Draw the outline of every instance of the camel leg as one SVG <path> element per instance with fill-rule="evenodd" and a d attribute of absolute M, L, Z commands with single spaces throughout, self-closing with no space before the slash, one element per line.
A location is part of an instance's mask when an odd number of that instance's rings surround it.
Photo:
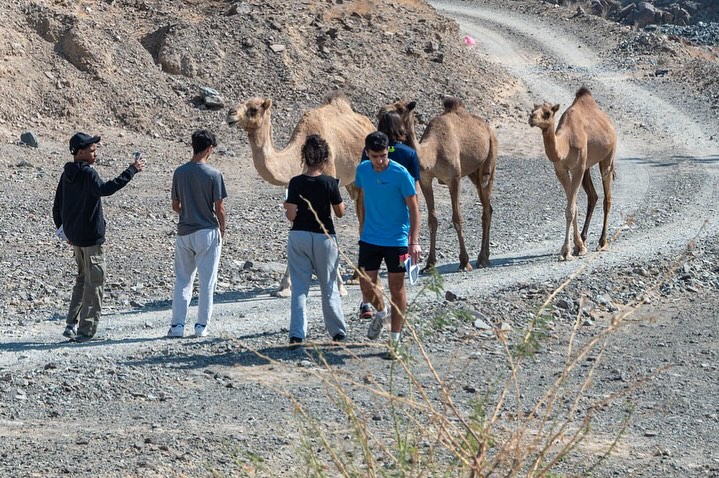
<path fill-rule="evenodd" d="M 469 175 L 476 188 L 483 208 L 482 219 L 482 243 L 480 253 L 477 262 L 477 267 L 487 267 L 490 265 L 489 256 L 489 246 L 490 240 L 489 236 L 491 221 L 493 210 L 490 202 L 491 192 L 491 183 L 483 187 L 482 184 L 481 169 L 480 169 Z"/>
<path fill-rule="evenodd" d="M 586 248 L 583 247 L 577 224 L 577 210 L 576 201 L 577 193 L 583 177 L 583 170 L 575 171 L 575 174 L 570 175 L 570 172 L 566 170 L 561 171 L 555 170 L 557 176 L 565 191 L 567 199 L 567 204 L 565 210 L 565 239 L 560 254 L 559 261 L 566 260 L 568 261 L 574 259 L 570 250 L 570 246 L 569 235 L 570 227 L 573 227 L 574 231 L 575 254 L 586 253 Z"/>
<path fill-rule="evenodd" d="M 280 283 L 279 289 L 272 293 L 273 296 L 283 298 L 287 298 L 291 296 L 291 281 L 288 267 L 286 267 L 285 271 L 281 280 Z"/>
<path fill-rule="evenodd" d="M 359 225 L 358 232 L 361 237 L 362 227 L 364 222 L 365 214 L 363 195 L 362 189 L 357 188 L 352 185 L 345 187 L 354 201 L 356 213 Z M 373 304 L 378 310 L 384 310 L 385 305 L 383 295 L 378 293 Z M 355 268 L 353 275 L 347 282 L 348 285 L 355 285 L 360 283 L 360 279 L 358 269 Z M 347 291 L 342 282 L 341 275 L 338 275 L 338 280 L 340 288 L 340 296 L 347 296 Z M 374 285 L 378 290 L 382 290 L 381 282 L 379 284 L 379 276 L 374 276 Z"/>
<path fill-rule="evenodd" d="M 438 225 L 432 183 L 433 178 L 426 179 L 426 176 L 422 175 L 421 177 L 420 186 L 426 203 L 428 214 L 428 223 L 430 234 L 430 248 L 423 272 L 429 271 L 435 267 L 436 263 L 436 236 Z"/>
<path fill-rule="evenodd" d="M 608 218 L 612 203 L 612 192 L 611 190 L 614 173 L 613 169 L 614 155 L 614 149 L 608 157 L 608 158 L 600 162 L 599 166 L 602 177 L 602 182 L 604 194 L 603 211 L 604 215 L 603 220 L 603 226 L 597 249 L 599 251 L 604 251 L 608 249 L 607 231 L 608 227 Z"/>
<path fill-rule="evenodd" d="M 585 170 L 583 168 L 572 171 L 571 177 L 572 197 L 571 201 L 572 207 L 571 207 L 573 215 L 572 222 L 574 245 L 573 255 L 583 256 L 588 252 L 581 237 L 578 225 L 577 195 L 583 179 Z"/>
<path fill-rule="evenodd" d="M 362 190 L 353 186 L 355 185 L 350 185 L 345 187 L 346 189 L 353 200 L 358 221 L 358 235 L 361 236 L 362 229 L 365 214 L 363 196 Z M 355 269 L 351 278 L 347 282 L 348 285 L 355 285 L 359 284 L 359 272 Z"/>
<path fill-rule="evenodd" d="M 462 219 L 460 209 L 460 186 L 461 176 L 458 175 L 452 178 L 449 185 L 451 203 L 452 205 L 452 221 L 458 237 L 460 250 L 459 261 L 460 261 L 459 270 L 471 271 L 472 267 L 469 263 L 469 257 L 465 245 L 462 228 Z"/>
<path fill-rule="evenodd" d="M 282 278 L 280 284 L 279 288 L 270 295 L 281 298 L 289 298 L 291 295 L 291 281 L 288 268 L 286 268 Z M 344 285 L 340 274 L 338 274 L 337 283 L 340 295 L 344 297 L 348 295 L 348 293 Z"/>
<path fill-rule="evenodd" d="M 587 195 L 587 211 L 584 224 L 582 229 L 581 236 L 582 241 L 586 244 L 589 226 L 598 197 L 592 181 L 590 169 L 587 169 L 584 173 L 582 181 L 582 187 Z"/>

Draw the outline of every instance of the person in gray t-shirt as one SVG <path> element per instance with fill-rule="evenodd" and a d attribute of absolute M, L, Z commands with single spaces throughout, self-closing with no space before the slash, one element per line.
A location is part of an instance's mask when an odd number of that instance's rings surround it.
<path fill-rule="evenodd" d="M 221 173 L 206 163 L 216 144 L 215 136 L 207 130 L 197 130 L 192 135 L 193 156 L 190 162 L 184 164 L 176 169 L 173 176 L 171 196 L 173 209 L 179 216 L 175 255 L 175 287 L 173 299 L 172 316 L 168 337 L 183 337 L 185 323 L 191 299 L 195 274 L 199 273 L 198 314 L 194 332 L 198 338 L 208 335 L 207 326 L 212 314 L 213 300 L 222 243 L 226 229 L 226 218 L 224 200 L 227 196 L 224 181 Z"/>

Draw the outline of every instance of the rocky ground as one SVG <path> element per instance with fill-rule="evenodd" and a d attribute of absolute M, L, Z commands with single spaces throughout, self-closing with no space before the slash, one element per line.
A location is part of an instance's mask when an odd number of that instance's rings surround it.
<path fill-rule="evenodd" d="M 412 323 L 440 379 L 464 419 L 481 403 L 489 414 L 509 373 L 506 351 L 494 328 L 514 352 L 533 323 L 542 331 L 538 351 L 518 369 L 520 394 L 498 408 L 497 442 L 522 423 L 542 437 L 531 409 L 562 371 L 573 325 L 580 345 L 607 330 L 618 313 L 633 311 L 625 325 L 580 361 L 550 421 L 578 427 L 591 415 L 590 435 L 554 471 L 561 476 L 583 476 L 619 434 L 621 440 L 592 476 L 719 476 L 717 387 L 719 258 L 716 218 L 719 95 L 711 73 L 717 69 L 716 51 L 588 16 L 574 17 L 575 9 L 530 2 L 436 2 L 433 9 L 422 2 L 405 0 L 384 4 L 299 2 L 291 11 L 278 2 L 192 2 L 6 3 L 0 101 L 0 235 L 6 280 L 0 294 L 0 437 L 0 469 L 4 476 L 304 476 L 314 456 L 330 476 L 338 473 L 319 437 L 324 433 L 343 462 L 361 474 L 397 475 L 400 464 L 379 443 L 395 448 L 395 418 L 383 393 L 391 387 L 395 396 L 415 398 L 419 386 L 437 407 L 447 399 L 417 345 L 407 336 L 410 369 L 417 382 L 409 388 L 406 373 L 381 359 L 382 343 L 363 339 L 367 324 L 354 318 L 359 291 L 352 286 L 344 303 L 353 343 L 341 348 L 327 346 L 319 318 L 314 317 L 310 334 L 318 348 L 286 349 L 288 301 L 271 297 L 282 272 L 287 225 L 282 216 L 282 191 L 263 182 L 253 169 L 244 133 L 223 126 L 224 109 L 209 110 L 198 93 L 201 86 L 214 87 L 228 103 L 261 94 L 275 99 L 276 142 L 283 143 L 303 109 L 316 105 L 327 90 L 341 85 L 361 112 L 371 116 L 382 102 L 402 97 L 416 97 L 424 122 L 439 111 L 439 93 L 454 93 L 496 127 L 501 149 L 493 200 L 492 268 L 457 274 L 457 247 L 446 189 L 438 188 L 440 294 L 413 287 Z M 620 140 L 610 231 L 614 236 L 609 252 L 568 263 L 555 262 L 564 229 L 562 193 L 542 149 L 540 134 L 525 124 L 531 104 L 545 100 L 568 105 L 579 85 L 586 84 L 616 122 Z M 197 126 L 214 127 L 222 141 L 212 161 L 224 173 L 228 188 L 229 232 L 221 265 L 212 338 L 164 340 L 173 282 L 172 261 L 175 220 L 167 199 L 172 170 L 190 157 L 186 137 Z M 70 134 L 79 128 L 104 135 L 97 170 L 108 180 L 126 167 L 133 149 L 143 150 L 148 166 L 127 188 L 104 201 L 108 222 L 106 312 L 98 341 L 79 346 L 59 340 L 74 263 L 67 246 L 52 238 L 50 205 Z M 371 468 L 364 468 L 352 427 L 331 383 L 336 376 L 373 437 Z M 468 183 L 463 185 L 463 218 L 472 256 L 480 245 L 481 208 Z M 340 245 L 354 259 L 357 236 L 352 208 L 337 224 Z M 426 458 L 435 433 L 406 433 Z M 19 133 L 30 128 L 41 138 L 38 149 L 17 144 Z M 598 206 L 590 233 L 590 248 L 595 245 L 602 213 Z M 579 382 L 590 373 L 593 379 L 573 409 Z M 419 458 L 408 464 L 410 477 L 420 473 Z M 461 43 L 466 32 L 478 41 L 473 49 Z M 419 413 L 419 424 L 432 429 L 430 415 Z M 623 393 L 606 406 L 600 402 L 614 393 Z M 436 452 L 437 463 L 447 464 L 446 453 Z M 570 275 L 573 279 L 554 296 L 550 296 Z M 315 295 L 309 306 L 319 311 Z"/>

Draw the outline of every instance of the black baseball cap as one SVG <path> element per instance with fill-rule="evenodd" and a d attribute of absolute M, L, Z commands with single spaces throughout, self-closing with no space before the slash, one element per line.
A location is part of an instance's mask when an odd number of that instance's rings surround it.
<path fill-rule="evenodd" d="M 84 149 L 93 144 L 100 142 L 101 139 L 100 136 L 91 136 L 85 133 L 79 132 L 72 136 L 69 142 L 69 146 L 71 154 L 75 155 L 80 149 Z"/>

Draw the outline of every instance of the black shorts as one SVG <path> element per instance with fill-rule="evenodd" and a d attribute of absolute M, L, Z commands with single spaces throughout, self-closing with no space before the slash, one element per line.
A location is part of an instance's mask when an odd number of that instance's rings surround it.
<path fill-rule="evenodd" d="M 408 253 L 408 247 L 380 246 L 369 244 L 359 240 L 359 255 L 358 266 L 367 271 L 375 271 L 379 270 L 382 260 L 384 259 L 388 272 L 393 273 L 402 273 L 406 272 L 404 262 Z"/>

